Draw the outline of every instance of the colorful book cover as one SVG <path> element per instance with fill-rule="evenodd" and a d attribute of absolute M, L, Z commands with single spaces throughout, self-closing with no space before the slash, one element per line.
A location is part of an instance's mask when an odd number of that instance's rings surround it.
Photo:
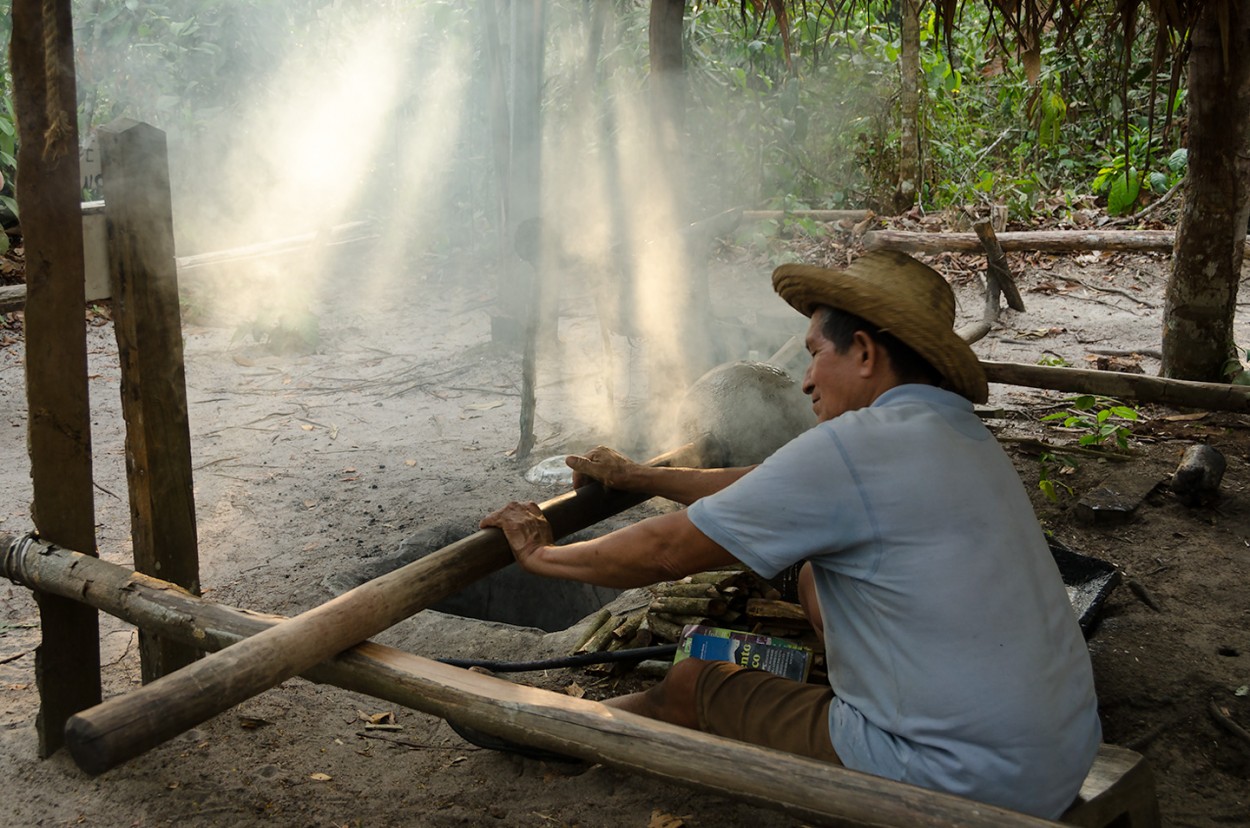
<path fill-rule="evenodd" d="M 704 625 L 689 625 L 684 628 L 674 662 L 690 657 L 734 663 L 750 668 L 764 670 L 794 681 L 806 681 L 811 665 L 811 650 L 793 642 L 771 636 L 755 634 Z"/>

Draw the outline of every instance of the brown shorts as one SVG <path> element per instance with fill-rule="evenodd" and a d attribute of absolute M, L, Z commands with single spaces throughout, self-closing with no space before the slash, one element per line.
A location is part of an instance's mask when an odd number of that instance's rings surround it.
<path fill-rule="evenodd" d="M 829 712 L 833 694 L 829 686 L 795 682 L 764 671 L 749 669 L 725 662 L 712 662 L 700 672 L 696 688 L 696 705 L 699 727 L 705 732 L 842 765 L 832 745 L 829 732 Z"/>

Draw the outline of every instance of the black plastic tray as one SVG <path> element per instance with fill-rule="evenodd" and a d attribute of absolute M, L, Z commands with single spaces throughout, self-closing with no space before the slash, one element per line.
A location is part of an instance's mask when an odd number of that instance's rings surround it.
<path fill-rule="evenodd" d="M 1084 636 L 1088 639 L 1094 631 L 1103 603 L 1121 579 L 1120 572 L 1110 563 L 1100 559 L 1078 553 L 1053 537 L 1048 537 L 1048 543 L 1067 589 L 1070 600 Z"/>

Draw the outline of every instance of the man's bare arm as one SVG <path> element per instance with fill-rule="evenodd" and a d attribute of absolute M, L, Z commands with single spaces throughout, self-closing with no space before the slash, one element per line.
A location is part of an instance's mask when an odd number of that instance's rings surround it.
<path fill-rule="evenodd" d="M 732 555 L 697 529 L 684 512 L 675 512 L 647 519 L 595 539 L 561 546 L 553 546 L 550 530 L 535 504 L 512 503 L 484 519 L 481 526 L 495 526 L 503 530 L 520 566 L 529 573 L 623 589 L 643 586 L 738 563 Z"/>
<path fill-rule="evenodd" d="M 580 487 L 589 479 L 598 480 L 610 489 L 643 493 L 666 498 L 687 505 L 707 495 L 720 491 L 752 470 L 754 466 L 723 469 L 704 469 L 657 467 L 636 463 L 608 447 L 599 446 L 583 455 L 571 455 L 565 459 L 574 472 L 574 487 Z"/>

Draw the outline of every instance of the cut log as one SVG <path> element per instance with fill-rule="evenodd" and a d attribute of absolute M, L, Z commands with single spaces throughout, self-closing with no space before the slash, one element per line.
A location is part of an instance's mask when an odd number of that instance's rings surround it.
<path fill-rule="evenodd" d="M 1007 252 L 1033 251 L 1044 252 L 1069 252 L 1099 250 L 1154 252 L 1171 252 L 1175 234 L 1171 231 L 1144 231 L 1047 231 L 1007 232 L 996 235 L 1003 250 Z M 862 242 L 866 250 L 888 249 L 909 252 L 935 253 L 944 252 L 977 253 L 984 249 L 976 233 L 933 233 L 887 230 L 865 232 Z"/>
<path fill-rule="evenodd" d="M 1178 407 L 1250 413 L 1250 386 L 1209 383 L 1122 373 L 1002 362 L 980 361 L 989 382 L 1111 397 L 1117 399 L 1160 404 Z"/>
<path fill-rule="evenodd" d="M 597 702 L 524 686 L 450 666 L 367 641 L 302 673 L 309 680 L 331 684 L 471 726 L 509 739 L 779 811 L 811 823 L 882 828 L 886 826 L 1043 828 L 1051 822 L 804 758 L 694 731 L 609 708 Z M 78 553 L 34 541 L 0 536 L 0 574 L 41 590 L 74 597 L 135 624 L 210 651 L 225 648 L 286 622 L 279 617 L 250 613 L 193 597 L 175 586 Z"/>
<path fill-rule="evenodd" d="M 796 210 L 792 211 L 774 210 L 745 210 L 740 214 L 743 221 L 779 220 L 787 218 L 800 219 L 807 219 L 823 222 L 834 222 L 846 220 L 857 222 L 867 218 L 871 213 L 866 210 Z"/>
<path fill-rule="evenodd" d="M 366 583 L 234 647 L 191 664 L 129 694 L 111 699 L 70 719 L 66 727 L 66 741 L 77 764 L 93 775 L 111 768 L 237 704 L 382 631 L 513 561 L 513 556 L 502 531 L 494 528 L 480 531 L 423 558 Z M 541 505 L 558 539 L 648 499 L 645 495 L 608 491 L 594 483 Z M 655 464 L 698 466 L 724 454 L 709 436 L 653 460 Z"/>

